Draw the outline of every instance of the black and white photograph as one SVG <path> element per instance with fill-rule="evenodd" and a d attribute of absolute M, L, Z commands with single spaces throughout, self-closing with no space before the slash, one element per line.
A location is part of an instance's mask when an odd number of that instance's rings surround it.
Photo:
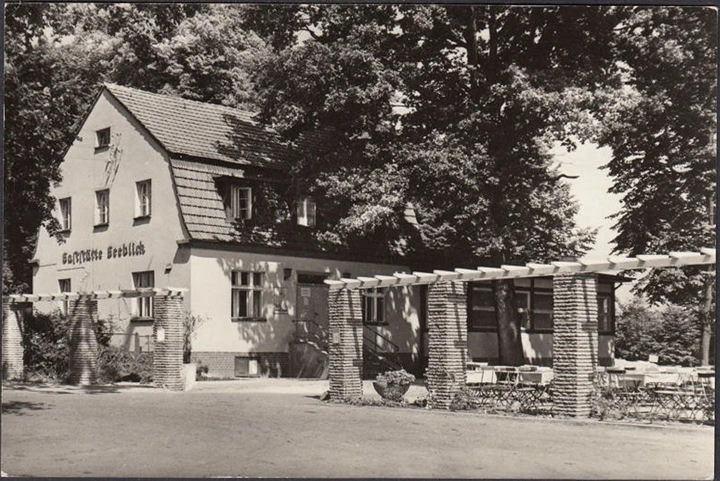
<path fill-rule="evenodd" d="M 718 8 L 712 3 L 683 4 L 327 3 L 134 3 L 4 2 L 3 84 L 2 391 L 0 470 L 3 477 L 198 478 L 714 479 L 715 473 Z"/>

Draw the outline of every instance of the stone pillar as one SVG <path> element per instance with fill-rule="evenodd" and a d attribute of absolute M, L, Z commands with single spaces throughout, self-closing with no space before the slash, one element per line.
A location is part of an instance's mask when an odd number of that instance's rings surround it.
<path fill-rule="evenodd" d="M 175 391 L 180 391 L 184 390 L 183 367 L 183 319 L 184 313 L 182 297 L 155 297 L 153 305 L 154 313 L 153 336 L 154 343 L 153 362 L 153 381 L 156 386 Z"/>
<path fill-rule="evenodd" d="M 363 338 L 363 328 L 360 293 L 358 290 L 346 290 L 329 291 L 329 365 L 328 370 L 330 399 L 337 400 L 347 400 L 358 399 L 362 397 Z"/>
<path fill-rule="evenodd" d="M 429 358 L 426 379 L 428 389 L 430 393 L 430 407 L 448 409 L 455 396 L 466 385 L 467 339 L 467 300 L 465 283 L 445 281 L 430 285 L 428 293 L 428 326 Z"/>
<path fill-rule="evenodd" d="M 553 352 L 554 388 L 553 395 L 554 409 L 557 414 L 578 417 L 589 417 L 591 409 L 591 400 L 594 376 L 597 366 L 598 339 L 597 324 L 597 274 L 565 274 L 553 276 L 553 303 L 554 319 Z"/>
<path fill-rule="evenodd" d="M 3 307 L 2 342 L 2 377 L 3 381 L 10 380 L 22 379 L 24 374 L 24 353 L 22 341 L 22 333 L 20 323 L 22 318 L 18 313 L 18 305 L 13 303 L 5 296 L 3 296 L 2 307 Z"/>
<path fill-rule="evenodd" d="M 97 382 L 97 361 L 98 347 L 95 333 L 92 325 L 97 319 L 97 301 L 87 297 L 82 297 L 78 299 L 69 301 L 69 317 L 71 325 L 69 346 L 70 354 L 68 384 L 88 385 Z"/>

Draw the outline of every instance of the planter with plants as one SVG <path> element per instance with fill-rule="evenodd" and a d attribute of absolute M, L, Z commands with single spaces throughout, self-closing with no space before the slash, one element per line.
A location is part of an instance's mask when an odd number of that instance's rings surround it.
<path fill-rule="evenodd" d="M 415 380 L 415 376 L 403 370 L 389 371 L 377 375 L 376 380 L 373 385 L 377 393 L 384 399 L 394 401 L 402 401 L 403 397 L 411 385 Z"/>

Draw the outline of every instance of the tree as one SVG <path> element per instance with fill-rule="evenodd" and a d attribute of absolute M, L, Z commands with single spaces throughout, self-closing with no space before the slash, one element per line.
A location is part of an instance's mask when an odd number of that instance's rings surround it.
<path fill-rule="evenodd" d="M 51 183 L 60 181 L 59 166 L 64 149 L 72 140 L 73 126 L 89 100 L 93 89 L 87 89 L 98 77 L 90 64 L 103 53 L 67 48 L 67 54 L 61 54 L 56 42 L 58 38 L 51 29 L 52 20 L 58 7 L 50 4 L 15 4 L 7 6 L 5 37 L 5 76 L 4 195 L 5 205 L 4 266 L 12 272 L 11 276 L 3 276 L 3 291 L 29 289 L 32 272 L 29 262 L 34 250 L 34 242 L 39 226 L 44 223 L 52 233 L 58 226 L 52 215 L 54 200 L 48 194 Z"/>
<path fill-rule="evenodd" d="M 622 82 L 622 88 L 599 97 L 599 123 L 602 127 L 599 144 L 612 147 L 613 156 L 608 166 L 614 181 L 612 192 L 623 194 L 623 210 L 615 216 L 618 233 L 615 251 L 631 255 L 677 251 L 698 251 L 701 247 L 715 246 L 716 164 L 716 100 L 717 11 L 711 8 L 655 7 L 636 7 L 628 10 L 627 18 L 618 24 L 613 46 L 617 60 L 615 73 Z M 714 271 L 700 268 L 685 268 L 656 271 L 639 281 L 637 290 L 654 302 L 669 302 L 687 306 L 699 314 L 699 322 L 702 327 L 702 363 L 709 364 L 710 340 L 714 323 L 713 306 Z"/>
<path fill-rule="evenodd" d="M 604 78 L 604 69 L 611 64 L 604 48 L 616 22 L 614 10 L 549 8 L 523 9 L 500 6 L 313 6 L 294 8 L 295 29 L 310 37 L 281 51 L 258 77 L 264 116 L 292 139 L 312 129 L 332 131 L 332 145 L 324 155 L 305 158 L 295 175 L 308 185 L 307 189 L 332 200 L 322 227 L 324 238 L 349 248 L 368 243 L 417 259 L 434 258 L 445 266 L 479 262 L 514 263 L 581 254 L 593 233 L 575 229 L 573 218 L 577 208 L 551 165 L 548 150 L 551 139 L 565 140 L 583 124 L 583 116 L 593 100 L 590 91 L 597 82 L 614 80 Z M 519 323 L 514 305 L 512 285 L 497 286 L 499 314 L 501 352 L 513 364 L 522 358 Z M 415 207 L 420 225 L 416 236 L 404 229 L 401 212 L 409 202 Z M 391 106 L 399 100 L 405 108 L 404 114 Z M 276 23 L 263 29 L 277 35 Z"/>
<path fill-rule="evenodd" d="M 667 305 L 660 309 L 648 306 L 641 298 L 634 297 L 626 304 L 621 306 L 617 322 L 615 349 L 616 356 L 628 360 L 647 360 L 650 354 L 658 355 L 658 363 L 665 365 L 677 365 L 690 366 L 697 365 L 697 354 L 699 347 L 700 330 L 696 320 L 697 313 L 688 310 L 682 306 L 672 305 Z"/>
<path fill-rule="evenodd" d="M 28 291 L 31 283 L 32 270 L 28 261 L 32 258 L 37 230 L 44 225 L 52 235 L 59 227 L 53 216 L 55 201 L 49 194 L 51 184 L 61 181 L 59 167 L 63 155 L 90 104 L 104 82 L 114 82 L 151 91 L 163 91 L 198 100 L 219 102 L 234 106 L 251 106 L 253 87 L 249 75 L 258 59 L 265 56 L 265 46 L 258 37 L 240 30 L 243 10 L 219 5 L 86 4 L 15 4 L 7 6 L 5 37 L 5 110 L 4 165 L 5 235 L 3 243 L 3 292 Z"/>

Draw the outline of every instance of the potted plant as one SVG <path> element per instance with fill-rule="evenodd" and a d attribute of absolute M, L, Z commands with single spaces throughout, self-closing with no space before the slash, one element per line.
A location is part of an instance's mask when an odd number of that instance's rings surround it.
<path fill-rule="evenodd" d="M 388 371 L 377 375 L 376 380 L 373 385 L 377 393 L 384 399 L 394 401 L 401 401 L 404 395 L 408 390 L 410 386 L 415 380 L 415 376 L 406 372 L 403 368 L 400 370 Z"/>

